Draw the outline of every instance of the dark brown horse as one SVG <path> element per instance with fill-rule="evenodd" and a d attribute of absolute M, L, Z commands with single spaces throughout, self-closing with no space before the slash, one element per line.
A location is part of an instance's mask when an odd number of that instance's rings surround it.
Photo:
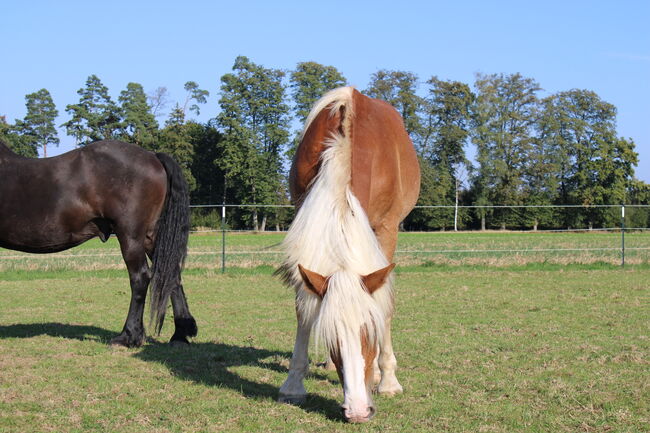
<path fill-rule="evenodd" d="M 336 367 L 344 390 L 343 416 L 349 422 L 366 422 L 375 412 L 370 390 L 376 385 L 379 393 L 391 395 L 403 391 L 395 375 L 396 362 L 392 347 L 390 327 L 394 303 L 391 272 L 399 225 L 413 207 L 419 194 L 420 171 L 415 151 L 398 113 L 387 103 L 364 96 L 349 86 L 331 91 L 315 104 L 307 120 L 290 172 L 290 191 L 298 211 L 284 242 L 287 256 L 279 272 L 296 291 L 297 335 L 288 377 L 280 389 L 279 401 L 298 402 L 306 397 L 303 379 L 308 369 L 308 341 L 312 331 L 325 344 Z"/>
<path fill-rule="evenodd" d="M 151 282 L 151 315 L 157 332 L 161 330 L 167 305 L 171 297 L 176 328 L 171 342 L 188 342 L 187 338 L 197 335 L 196 323 L 189 311 L 181 281 L 181 273 L 187 249 L 189 226 L 189 207 L 188 188 L 178 164 L 166 154 L 149 152 L 135 145 L 117 141 L 100 141 L 53 158 L 39 159 L 26 158 L 16 155 L 0 141 L 0 247 L 32 253 L 53 253 L 71 248 L 97 236 L 105 242 L 112 233 L 117 236 L 130 278 L 131 301 L 124 329 L 110 343 L 131 347 L 143 345 L 144 339 L 143 310 L 148 287 Z M 153 263 L 150 269 L 147 258 Z"/>

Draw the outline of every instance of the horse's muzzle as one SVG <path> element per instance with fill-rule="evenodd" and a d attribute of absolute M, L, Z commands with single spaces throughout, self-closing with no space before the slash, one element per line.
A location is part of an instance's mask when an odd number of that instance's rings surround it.
<path fill-rule="evenodd" d="M 376 410 L 374 406 L 368 406 L 368 412 L 366 415 L 354 414 L 350 413 L 348 409 L 344 407 L 341 407 L 342 414 L 345 421 L 351 423 L 364 423 L 369 421 L 375 416 Z"/>

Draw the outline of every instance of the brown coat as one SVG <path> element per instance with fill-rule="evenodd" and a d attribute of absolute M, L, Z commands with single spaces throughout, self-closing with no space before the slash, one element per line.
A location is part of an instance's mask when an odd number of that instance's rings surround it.
<path fill-rule="evenodd" d="M 361 204 L 388 260 L 392 260 L 395 248 L 399 224 L 415 205 L 419 194 L 420 182 L 420 174 L 418 162 L 413 145 L 404 127 L 401 117 L 393 107 L 384 101 L 370 98 L 354 89 L 353 94 L 353 109 L 348 112 L 345 106 L 332 115 L 329 109 L 322 110 L 308 127 L 296 152 L 290 172 L 289 183 L 292 200 L 299 206 L 312 180 L 317 174 L 325 141 L 334 132 L 351 135 L 352 151 L 351 184 L 352 191 Z M 349 128 L 344 127 L 344 120 L 349 114 Z"/>

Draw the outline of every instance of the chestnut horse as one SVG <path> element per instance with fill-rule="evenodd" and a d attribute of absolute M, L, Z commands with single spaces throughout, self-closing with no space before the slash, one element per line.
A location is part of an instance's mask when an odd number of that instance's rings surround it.
<path fill-rule="evenodd" d="M 156 331 L 160 332 L 168 302 L 171 296 L 176 329 L 171 342 L 188 342 L 187 338 L 197 335 L 197 324 L 189 311 L 181 282 L 181 271 L 186 254 L 189 229 L 189 201 L 187 184 L 177 163 L 166 154 L 149 152 L 135 145 L 117 141 L 100 141 L 52 158 L 36 159 L 18 156 L 0 141 L 0 247 L 32 253 L 53 253 L 76 246 L 96 236 L 105 242 L 113 232 L 117 236 L 130 278 L 131 300 L 127 318 L 122 331 L 111 343 L 131 347 L 143 345 L 145 336 L 143 318 L 144 305 L 148 287 L 151 281 L 151 312 Z M 151 259 L 152 267 L 148 265 L 147 256 Z"/>
<path fill-rule="evenodd" d="M 397 111 L 387 103 L 367 97 L 350 87 L 332 90 L 316 103 L 307 119 L 301 142 L 294 157 L 289 180 L 292 199 L 297 206 L 297 213 L 284 242 L 286 257 L 278 272 L 296 290 L 297 334 L 288 377 L 279 391 L 279 402 L 302 402 L 306 396 L 303 379 L 308 370 L 308 343 L 312 330 L 317 341 L 324 343 L 337 369 L 344 390 L 343 417 L 350 422 L 366 422 L 376 413 L 370 394 L 375 384 L 379 393 L 392 395 L 403 390 L 395 376 L 396 362 L 392 347 L 390 328 L 394 302 L 391 272 L 399 225 L 413 207 L 419 194 L 419 166 L 414 149 Z"/>

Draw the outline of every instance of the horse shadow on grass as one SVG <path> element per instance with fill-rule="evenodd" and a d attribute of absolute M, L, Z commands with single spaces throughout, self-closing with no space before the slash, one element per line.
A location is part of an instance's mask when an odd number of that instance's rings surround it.
<path fill-rule="evenodd" d="M 201 342 L 179 347 L 149 339 L 144 346 L 133 350 L 135 358 L 164 365 L 175 377 L 212 387 L 225 387 L 233 390 L 248 398 L 262 400 L 276 400 L 279 390 L 276 386 L 247 379 L 232 371 L 238 367 L 253 367 L 286 374 L 289 370 L 281 362 L 291 357 L 291 352 L 269 350 L 252 347 L 231 345 L 217 342 Z M 96 341 L 106 344 L 115 336 L 115 332 L 93 326 L 77 325 L 58 323 L 36 323 L 28 324 L 0 325 L 0 340 L 10 338 L 29 338 L 42 335 L 71 339 Z M 309 393 L 305 402 L 298 407 L 308 412 L 319 413 L 330 420 L 341 421 L 339 404 L 334 400 Z M 329 379 L 327 375 L 316 370 L 310 373 L 308 377 L 330 382 L 334 386 L 338 386 L 338 382 Z"/>
<path fill-rule="evenodd" d="M 82 340 L 90 340 L 108 344 L 108 343 L 116 334 L 114 332 L 93 326 L 75 325 L 51 322 L 45 323 L 18 324 L 6 325 L 0 325 L 0 339 L 15 338 L 29 338 L 44 335 L 54 337 L 60 337 L 68 339 Z"/>

